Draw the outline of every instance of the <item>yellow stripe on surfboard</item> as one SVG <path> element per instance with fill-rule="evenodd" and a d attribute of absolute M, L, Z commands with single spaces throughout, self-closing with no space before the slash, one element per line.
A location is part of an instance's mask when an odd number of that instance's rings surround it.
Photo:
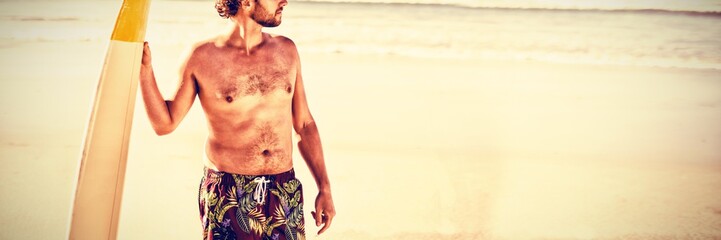
<path fill-rule="evenodd" d="M 72 240 L 97 239 L 116 239 L 119 219 L 130 133 L 136 96 L 149 4 L 150 0 L 124 0 L 111 39 L 91 110 L 90 119 L 86 131 L 73 204 L 68 236 Z"/>
<path fill-rule="evenodd" d="M 144 41 L 147 23 L 147 18 L 150 0 L 125 0 L 117 20 L 115 26 L 111 39 L 112 40 L 131 42 L 142 42 Z"/>

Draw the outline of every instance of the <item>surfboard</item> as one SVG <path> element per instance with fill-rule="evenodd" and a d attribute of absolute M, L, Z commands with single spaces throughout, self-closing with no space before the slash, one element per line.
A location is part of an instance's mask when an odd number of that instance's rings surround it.
<path fill-rule="evenodd" d="M 150 0 L 124 0 L 118 15 L 94 98 L 84 140 L 73 204 L 69 230 L 69 239 L 116 239 L 124 181 L 129 139 L 131 130 L 146 26 Z"/>

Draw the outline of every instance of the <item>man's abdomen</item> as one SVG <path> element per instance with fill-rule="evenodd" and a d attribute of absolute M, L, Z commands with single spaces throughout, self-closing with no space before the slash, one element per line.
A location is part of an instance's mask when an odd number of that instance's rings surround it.
<path fill-rule="evenodd" d="M 273 174 L 287 171 L 292 168 L 292 145 L 291 128 L 290 123 L 284 124 L 274 124 L 271 122 L 261 122 L 247 127 L 247 129 L 234 129 L 232 132 L 227 129 L 217 129 L 210 135 L 206 144 L 206 156 L 204 160 L 207 167 L 219 171 L 241 174 Z"/>

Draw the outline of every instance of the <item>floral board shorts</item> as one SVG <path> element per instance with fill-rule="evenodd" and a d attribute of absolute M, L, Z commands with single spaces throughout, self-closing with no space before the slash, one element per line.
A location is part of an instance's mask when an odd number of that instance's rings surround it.
<path fill-rule="evenodd" d="M 283 173 L 272 175 L 242 175 L 216 171 L 205 168 L 205 173 L 201 181 L 198 198 L 200 215 L 203 229 L 203 239 L 210 240 L 244 239 L 261 240 L 286 240 L 305 239 L 302 187 L 300 181 L 296 178 L 292 169 Z"/>

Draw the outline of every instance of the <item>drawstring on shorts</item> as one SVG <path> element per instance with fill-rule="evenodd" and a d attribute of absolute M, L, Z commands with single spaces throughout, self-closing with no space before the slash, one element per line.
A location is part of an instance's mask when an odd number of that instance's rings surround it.
<path fill-rule="evenodd" d="M 262 205 L 264 204 L 267 192 L 267 183 L 271 181 L 270 180 L 266 180 L 264 175 L 260 177 L 256 177 L 253 181 L 253 182 L 257 183 L 253 196 L 254 200 L 259 204 Z"/>

